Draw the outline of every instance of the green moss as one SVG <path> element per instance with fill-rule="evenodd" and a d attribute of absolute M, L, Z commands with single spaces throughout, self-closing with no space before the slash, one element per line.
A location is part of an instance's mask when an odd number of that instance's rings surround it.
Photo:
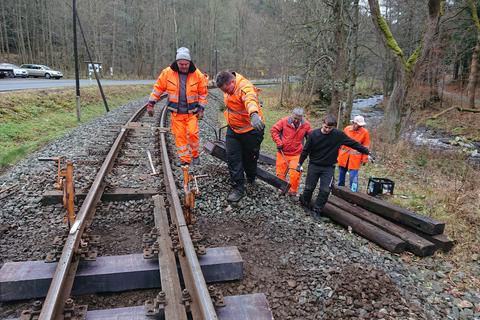
<path fill-rule="evenodd" d="M 422 44 L 419 44 L 415 50 L 408 59 L 405 65 L 405 70 L 406 68 L 407 73 L 411 73 L 412 70 L 418 59 L 420 52 L 421 52 Z"/>
<path fill-rule="evenodd" d="M 468 5 L 469 5 L 472 17 L 472 19 L 477 29 L 477 32 L 480 32 L 480 24 L 477 12 L 477 9 L 476 4 L 474 0 L 468 0 Z"/>
<path fill-rule="evenodd" d="M 385 19 L 382 17 L 380 12 L 378 12 L 377 15 L 377 23 L 379 27 L 383 34 L 384 34 L 387 45 L 391 48 L 394 53 L 402 59 L 402 62 L 404 59 L 404 54 L 402 50 L 398 44 L 390 30 L 390 29 Z"/>

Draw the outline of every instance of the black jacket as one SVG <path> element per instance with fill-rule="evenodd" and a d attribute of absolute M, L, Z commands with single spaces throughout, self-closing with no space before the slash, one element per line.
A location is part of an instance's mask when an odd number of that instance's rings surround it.
<path fill-rule="evenodd" d="M 369 154 L 369 150 L 356 141 L 350 138 L 343 132 L 334 128 L 329 134 L 323 134 L 320 129 L 313 130 L 307 138 L 307 140 L 300 157 L 299 164 L 301 165 L 309 155 L 310 159 L 310 163 L 320 166 L 333 166 L 336 164 L 338 155 L 339 148 L 343 145 L 353 148 L 363 154 Z"/>

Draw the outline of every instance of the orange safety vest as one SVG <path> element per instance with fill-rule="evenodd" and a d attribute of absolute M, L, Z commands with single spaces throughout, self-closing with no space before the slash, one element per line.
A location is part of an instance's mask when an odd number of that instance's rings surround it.
<path fill-rule="evenodd" d="M 361 153 L 349 147 L 342 145 L 340 148 L 338 157 L 337 161 L 339 166 L 346 168 L 349 170 L 356 170 L 360 169 L 361 164 L 368 162 L 368 155 L 361 154 Z M 364 147 L 369 148 L 370 143 L 370 139 L 368 130 L 361 126 L 358 130 L 353 130 L 353 125 L 349 125 L 344 129 L 344 133 L 349 137 L 363 145 Z"/>
<path fill-rule="evenodd" d="M 258 98 L 258 89 L 248 80 L 240 74 L 233 72 L 235 76 L 235 92 L 231 95 L 224 93 L 224 101 L 227 109 L 224 112 L 225 119 L 232 130 L 237 133 L 245 133 L 255 129 L 250 124 L 250 114 L 256 111 L 264 123 L 263 113 Z"/>
<path fill-rule="evenodd" d="M 155 84 L 149 100 L 156 102 L 159 100 L 161 95 L 166 91 L 168 95 L 168 109 L 174 112 L 178 112 L 178 107 L 180 92 L 180 84 L 178 66 L 176 62 L 163 70 L 159 76 Z M 195 113 L 203 110 L 207 104 L 207 96 L 208 92 L 207 88 L 208 80 L 208 76 L 204 74 L 191 63 L 188 73 L 186 83 L 186 89 L 187 107 L 188 113 Z"/>

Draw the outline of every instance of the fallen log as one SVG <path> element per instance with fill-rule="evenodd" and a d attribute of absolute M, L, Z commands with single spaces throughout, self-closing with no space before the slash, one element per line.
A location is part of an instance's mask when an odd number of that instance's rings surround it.
<path fill-rule="evenodd" d="M 406 247 L 406 242 L 399 238 L 389 233 L 388 233 L 372 224 L 361 219 L 329 203 L 327 203 L 323 209 L 322 214 L 334 221 L 345 227 L 350 226 L 354 232 L 371 241 L 377 244 L 381 247 L 393 253 L 400 253 L 404 251 Z"/>
<path fill-rule="evenodd" d="M 256 173 L 258 178 L 263 181 L 279 189 L 284 193 L 288 191 L 290 187 L 289 183 L 279 178 L 275 175 L 257 166 L 257 171 Z M 210 154 L 225 162 L 226 162 L 226 152 L 224 144 L 219 142 L 206 141 L 208 142 L 204 145 L 204 149 Z"/>
<path fill-rule="evenodd" d="M 383 217 L 401 224 L 415 229 L 427 234 L 432 235 L 442 234 L 446 224 L 433 219 L 429 217 L 420 215 L 406 209 L 368 195 L 357 192 L 351 192 L 348 188 L 342 187 L 333 187 L 332 192 L 335 195 L 341 198 L 364 208 Z"/>
<path fill-rule="evenodd" d="M 457 110 L 461 112 L 465 112 L 480 113 L 480 109 L 476 109 L 464 108 L 457 107 Z"/>
<path fill-rule="evenodd" d="M 431 242 L 417 234 L 410 231 L 401 226 L 394 223 L 381 217 L 358 206 L 352 204 L 342 199 L 332 195 L 329 198 L 329 203 L 358 217 L 405 241 L 406 243 L 406 249 L 418 256 L 422 257 L 431 255 L 436 251 L 436 246 Z"/>

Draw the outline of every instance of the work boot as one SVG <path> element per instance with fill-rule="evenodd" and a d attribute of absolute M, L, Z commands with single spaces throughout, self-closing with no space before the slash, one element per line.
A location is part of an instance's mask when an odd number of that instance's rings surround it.
<path fill-rule="evenodd" d="M 195 157 L 197 158 L 193 158 L 192 162 L 192 166 L 195 166 L 200 165 L 200 161 L 199 157 Z"/>
<path fill-rule="evenodd" d="M 310 213 L 313 219 L 316 220 L 320 220 L 322 217 L 322 211 L 319 209 L 318 208 L 314 208 Z"/>
<path fill-rule="evenodd" d="M 245 194 L 245 193 L 242 189 L 234 188 L 229 194 L 227 198 L 227 201 L 230 202 L 238 202 Z"/>
<path fill-rule="evenodd" d="M 305 198 L 303 194 L 299 197 L 299 199 L 301 206 L 305 208 L 306 209 L 310 209 L 311 207 L 311 203 L 310 205 L 309 201 L 305 200 Z"/>

